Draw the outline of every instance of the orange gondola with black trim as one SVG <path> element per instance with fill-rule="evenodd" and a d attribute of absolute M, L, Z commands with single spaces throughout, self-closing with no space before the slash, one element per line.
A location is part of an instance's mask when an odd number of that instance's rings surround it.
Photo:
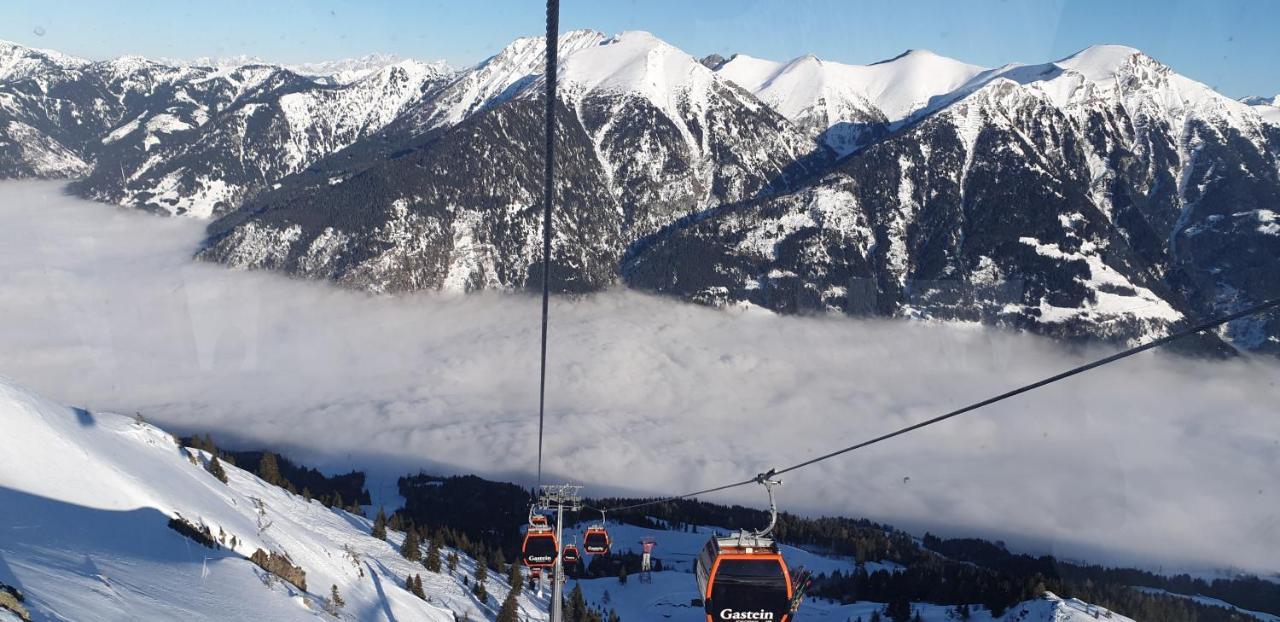
<path fill-rule="evenodd" d="M 526 532 L 522 546 L 522 560 L 525 566 L 532 568 L 550 568 L 554 566 L 559 554 L 559 544 L 554 531 L 550 527 L 545 516 L 531 514 L 529 520 L 529 526 Z"/>
<path fill-rule="evenodd" d="M 699 554 L 696 573 L 707 622 L 742 620 L 765 620 L 777 622 L 789 622 L 792 615 L 792 603 L 795 596 L 789 568 L 774 542 L 768 538 L 747 535 L 746 537 L 711 538 Z"/>
<path fill-rule="evenodd" d="M 574 544 L 567 544 L 564 548 L 561 554 L 563 563 L 567 565 L 577 564 L 580 560 L 580 555 L 577 546 Z"/>
<path fill-rule="evenodd" d="M 605 513 L 601 509 L 601 521 L 588 527 L 584 535 L 583 542 L 583 552 L 588 555 L 603 555 L 609 553 L 611 546 L 611 540 L 606 527 L 607 522 L 605 518 Z"/>
<path fill-rule="evenodd" d="M 586 554 L 591 555 L 601 555 L 609 553 L 611 545 L 610 537 L 606 529 L 602 526 L 591 526 L 587 530 L 584 536 L 583 543 L 583 549 Z"/>
<path fill-rule="evenodd" d="M 756 478 L 769 491 L 771 522 L 765 529 L 758 531 L 741 530 L 727 537 L 712 536 L 698 554 L 695 572 L 707 622 L 750 620 L 777 622 L 790 622 L 804 595 L 795 588 L 789 568 L 776 543 L 769 535 L 776 524 L 777 514 L 772 487 L 780 483 L 769 479 L 773 472 Z"/>

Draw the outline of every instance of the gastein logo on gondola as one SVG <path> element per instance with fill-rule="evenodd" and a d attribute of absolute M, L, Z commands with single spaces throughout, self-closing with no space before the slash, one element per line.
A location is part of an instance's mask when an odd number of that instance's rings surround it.
<path fill-rule="evenodd" d="M 528 561 L 532 563 L 549 563 L 553 561 L 553 557 L 548 555 L 536 555 L 528 557 Z"/>
<path fill-rule="evenodd" d="M 720 611 L 719 618 L 722 620 L 768 621 L 775 620 L 775 616 L 774 612 L 765 610 L 741 612 L 726 608 Z"/>

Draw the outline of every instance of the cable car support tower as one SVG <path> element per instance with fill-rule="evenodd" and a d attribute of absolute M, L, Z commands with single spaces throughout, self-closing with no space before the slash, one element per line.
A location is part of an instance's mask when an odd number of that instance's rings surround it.
<path fill-rule="evenodd" d="M 556 511 L 556 543 L 563 542 L 564 511 L 577 512 L 582 510 L 581 493 L 582 485 L 558 484 L 543 484 L 537 507 L 543 511 Z M 562 622 L 563 591 L 564 575 L 562 554 L 558 550 L 553 571 L 553 593 L 551 607 L 551 622 Z"/>

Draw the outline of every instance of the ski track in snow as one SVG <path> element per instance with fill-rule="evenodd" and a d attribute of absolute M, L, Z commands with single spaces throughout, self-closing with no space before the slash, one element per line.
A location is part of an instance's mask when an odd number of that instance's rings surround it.
<path fill-rule="evenodd" d="M 128 413 L 137 412 L 175 432 L 211 432 L 223 444 L 252 448 L 270 447 L 325 470 L 367 469 L 375 476 L 370 489 L 377 499 L 394 497 L 394 477 L 411 471 L 470 472 L 527 483 L 535 457 L 538 301 L 511 294 L 372 296 L 269 274 L 235 271 L 189 259 L 203 234 L 200 222 L 156 217 L 63 197 L 56 183 L 6 182 L 0 188 L 0 374 L 64 403 Z M 1163 355 L 1143 355 L 1104 373 L 1095 372 L 926 431 L 794 473 L 780 493 L 787 510 L 871 517 L 917 531 L 995 537 L 1021 548 L 1093 561 L 1195 569 L 1233 568 L 1274 571 L 1280 535 L 1274 476 L 1280 463 L 1277 368 L 1271 360 L 1200 363 Z M 904 425 L 1075 365 L 1101 351 L 1068 352 L 1049 341 L 974 326 L 791 317 L 703 308 L 624 291 L 552 302 L 546 462 L 551 476 L 582 480 L 593 494 L 675 493 L 735 480 Z M 763 504 L 759 490 L 740 489 L 709 500 Z"/>

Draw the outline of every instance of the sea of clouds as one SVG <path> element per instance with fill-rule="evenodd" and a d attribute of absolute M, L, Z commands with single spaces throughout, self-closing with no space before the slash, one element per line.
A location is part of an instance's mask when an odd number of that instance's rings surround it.
<path fill-rule="evenodd" d="M 222 445 L 273 449 L 330 471 L 360 468 L 374 473 L 373 492 L 380 500 L 394 497 L 394 476 L 410 472 L 475 473 L 532 484 L 536 458 L 539 301 L 523 294 L 372 296 L 323 284 L 193 262 L 205 225 L 68 198 L 56 182 L 0 182 L 0 375 L 68 404 L 133 413 L 179 433 L 210 432 Z M 871 517 L 916 531 L 1004 539 L 1017 549 L 1101 562 L 1202 570 L 1236 568 L 1275 573 L 1280 542 L 1280 366 L 1273 360 L 1200 361 L 1153 352 L 924 430 L 790 474 L 778 496 L 789 511 Z M 583 482 L 589 494 L 670 494 L 733 481 L 900 427 L 1100 356 L 1104 350 L 1067 349 L 1046 339 L 974 326 L 824 317 L 779 317 L 764 312 L 715 310 L 623 290 L 574 299 L 556 299 L 551 308 L 545 467 L 549 477 Z M 746 487 L 707 499 L 763 505 L 764 492 Z"/>

